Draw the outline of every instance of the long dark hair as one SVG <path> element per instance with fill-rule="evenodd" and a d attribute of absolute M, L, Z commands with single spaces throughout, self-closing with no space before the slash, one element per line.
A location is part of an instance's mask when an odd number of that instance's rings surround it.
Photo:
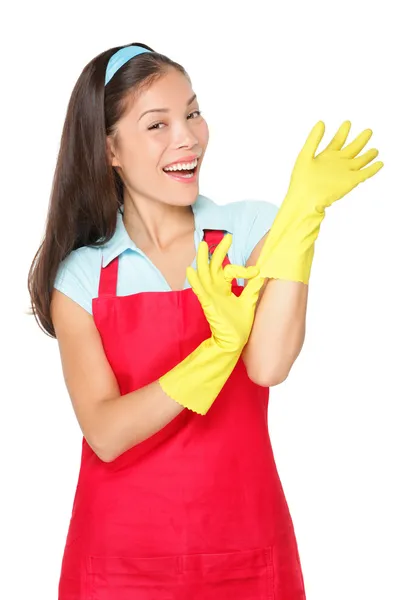
<path fill-rule="evenodd" d="M 123 182 L 107 159 L 106 136 L 114 134 L 116 146 L 118 141 L 115 135 L 116 124 L 123 115 L 137 92 L 150 85 L 173 67 L 189 79 L 184 67 L 142 43 L 135 44 L 152 51 L 137 56 L 121 67 L 105 87 L 104 83 L 106 68 L 110 57 L 122 47 L 112 48 L 98 55 L 86 65 L 76 83 L 68 105 L 52 187 L 43 239 L 30 267 L 28 278 L 28 287 L 31 303 L 31 311 L 42 330 L 50 336 L 56 337 L 50 314 L 50 305 L 53 286 L 59 265 L 71 251 L 86 245 L 99 245 L 108 241 L 115 232 L 118 208 L 123 204 Z"/>

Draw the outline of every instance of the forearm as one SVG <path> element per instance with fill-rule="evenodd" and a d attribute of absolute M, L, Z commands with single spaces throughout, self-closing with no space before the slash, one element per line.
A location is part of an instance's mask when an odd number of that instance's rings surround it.
<path fill-rule="evenodd" d="M 103 401 L 97 411 L 95 428 L 98 433 L 99 453 L 107 461 L 113 460 L 125 451 L 159 431 L 181 412 L 185 407 L 202 415 L 206 413 L 218 395 L 236 364 L 241 353 L 241 347 L 231 351 L 222 350 L 212 337 L 203 342 L 180 363 L 156 381 L 136 391 L 114 399 Z"/>
<path fill-rule="evenodd" d="M 177 416 L 185 408 L 164 393 L 158 381 L 156 381 L 140 389 L 119 397 L 102 401 L 96 408 L 94 429 L 97 433 L 96 437 L 97 441 L 95 450 L 99 457 L 106 462 L 110 462 L 129 449 L 159 431 Z"/>
<path fill-rule="evenodd" d="M 304 342 L 306 313 L 308 294 L 308 286 L 298 282 L 270 279 L 267 283 L 257 309 L 252 331 L 247 345 L 242 355 L 249 377 L 259 385 L 268 386 L 276 385 L 285 379 L 299 354 Z"/>

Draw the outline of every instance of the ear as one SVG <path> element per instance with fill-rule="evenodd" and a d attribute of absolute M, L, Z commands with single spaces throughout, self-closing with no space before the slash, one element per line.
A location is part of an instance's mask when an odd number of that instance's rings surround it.
<path fill-rule="evenodd" d="M 107 136 L 106 141 L 106 148 L 107 158 L 112 167 L 119 167 L 121 166 L 117 158 L 114 139 L 111 136 Z"/>

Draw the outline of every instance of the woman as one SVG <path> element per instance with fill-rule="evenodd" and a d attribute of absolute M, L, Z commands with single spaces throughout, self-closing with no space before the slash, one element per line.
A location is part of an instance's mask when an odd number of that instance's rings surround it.
<path fill-rule="evenodd" d="M 219 206 L 199 193 L 199 172 L 208 143 L 208 130 L 186 72 L 181 66 L 141 43 L 102 52 L 85 67 L 72 93 L 62 137 L 44 240 L 32 265 L 29 282 L 33 308 L 42 328 L 58 340 L 66 384 L 83 434 L 81 466 L 62 565 L 59 589 L 59 600 L 254 599 L 299 600 L 306 597 L 293 525 L 277 471 L 266 425 L 269 389 L 286 378 L 303 345 L 308 284 L 314 245 L 325 208 L 360 182 L 342 173 L 344 161 L 362 181 L 381 168 L 379 163 L 360 171 L 378 152 L 342 159 L 347 124 L 341 128 L 321 160 L 313 154 L 324 132 L 320 123 L 314 129 L 297 161 L 287 196 L 280 209 L 269 203 L 249 201 Z M 369 134 L 364 133 L 352 145 L 354 155 Z"/>

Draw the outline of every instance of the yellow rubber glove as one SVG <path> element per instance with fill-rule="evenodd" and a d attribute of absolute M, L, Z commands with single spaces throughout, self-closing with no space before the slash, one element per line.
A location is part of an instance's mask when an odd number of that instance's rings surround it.
<path fill-rule="evenodd" d="M 379 161 L 364 169 L 378 154 L 378 149 L 372 149 L 359 156 L 372 135 L 372 130 L 366 129 L 352 142 L 343 148 L 348 136 L 351 124 L 348 120 L 344 122 L 326 148 L 316 156 L 316 152 L 324 134 L 325 126 L 320 120 L 313 128 L 296 161 L 292 174 L 288 191 L 273 223 L 256 265 L 260 268 L 260 277 L 282 279 L 308 283 L 314 254 L 314 246 L 327 207 L 347 194 L 359 184 L 372 177 L 383 167 L 383 163 Z"/>
<path fill-rule="evenodd" d="M 187 278 L 202 307 L 211 329 L 212 335 L 179 364 L 159 379 L 163 391 L 181 405 L 201 415 L 205 415 L 220 392 L 234 368 L 249 337 L 253 323 L 258 296 L 263 283 L 263 279 L 256 277 L 260 273 L 257 267 L 245 267 L 234 265 L 227 265 L 224 270 L 222 263 L 232 242 L 232 235 L 226 234 L 215 250 L 210 262 L 208 262 L 208 246 L 206 242 L 200 242 L 197 257 L 197 273 L 191 266 L 187 270 Z M 250 280 L 238 298 L 231 290 L 231 281 L 237 277 Z"/>

